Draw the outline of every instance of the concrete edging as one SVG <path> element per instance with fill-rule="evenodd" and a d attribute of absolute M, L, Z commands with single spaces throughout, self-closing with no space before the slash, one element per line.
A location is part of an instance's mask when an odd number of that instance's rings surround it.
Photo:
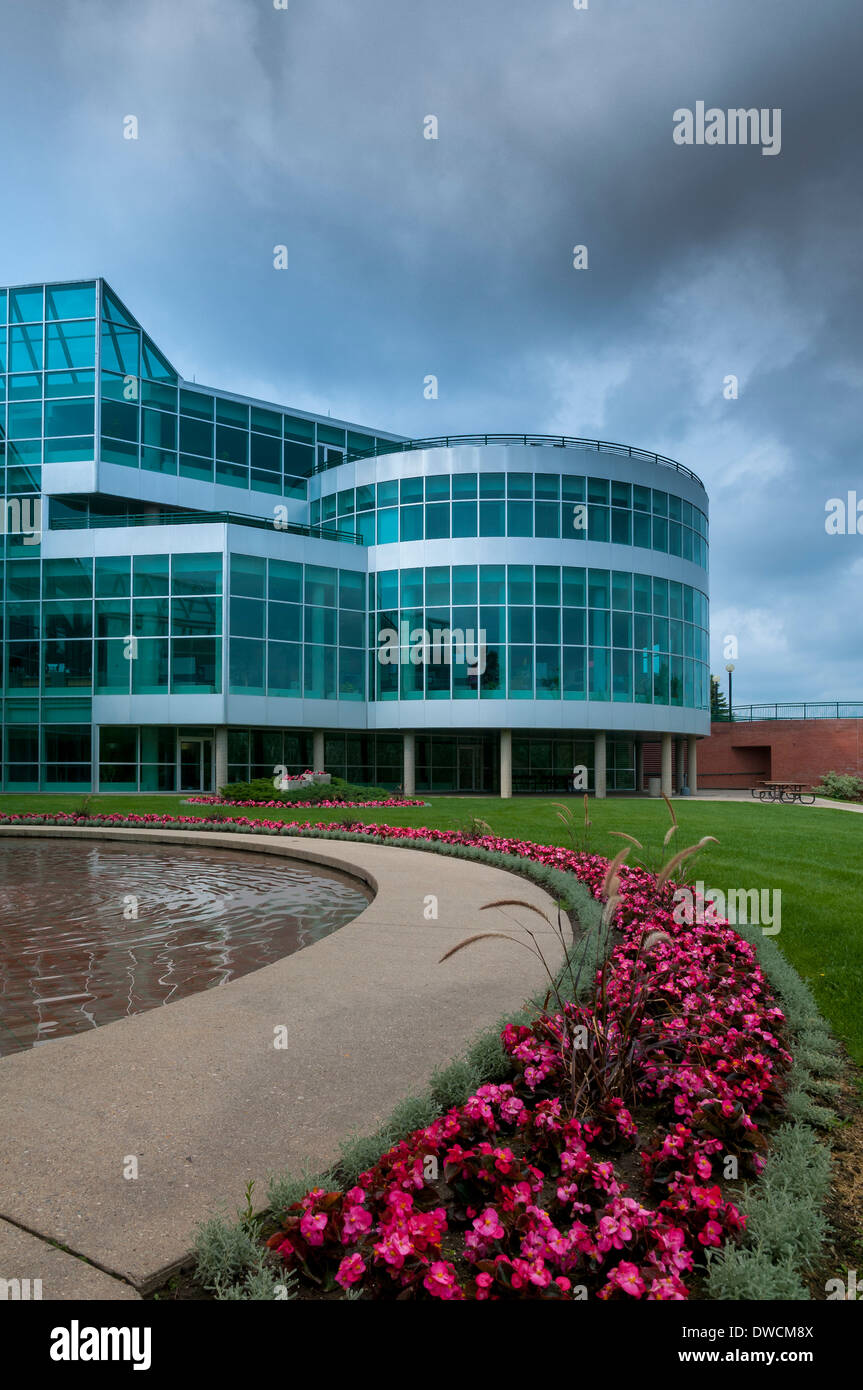
<path fill-rule="evenodd" d="M 262 1200 L 269 1171 L 327 1166 L 348 1134 L 372 1132 L 400 1099 L 424 1090 L 434 1069 L 449 1062 L 474 1035 L 521 1005 L 547 981 L 542 964 L 513 941 L 486 941 L 438 965 L 442 953 L 478 930 L 501 930 L 527 944 L 519 916 L 531 926 L 553 966 L 562 958 L 559 938 L 534 914 L 507 908 L 477 916 L 488 902 L 517 898 L 538 907 L 556 922 L 556 904 L 543 890 L 505 870 L 418 850 L 374 844 L 216 832 L 45 826 L 0 826 L 0 835 L 181 843 L 269 853 L 332 867 L 362 879 L 376 897 L 359 916 L 320 942 L 223 986 L 0 1060 L 0 1218 L 69 1250 L 145 1294 L 188 1259 L 193 1226 L 223 1203 L 239 1204 L 247 1180 L 254 1178 Z M 61 1280 L 55 1298 L 93 1297 Z M 288 1049 L 274 1048 L 274 1028 L 287 1026 Z M 428 894 L 438 897 L 438 920 L 424 918 Z M 122 1172 L 130 1156 L 137 1158 L 139 1178 L 128 1181 Z M 0 1224 L 0 1264 L 5 1264 L 3 1230 Z"/>

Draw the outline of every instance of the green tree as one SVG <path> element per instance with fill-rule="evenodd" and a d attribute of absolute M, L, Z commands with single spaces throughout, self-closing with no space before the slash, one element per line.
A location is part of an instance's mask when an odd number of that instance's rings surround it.
<path fill-rule="evenodd" d="M 726 697 L 721 687 L 718 676 L 710 675 L 710 712 L 712 721 L 728 721 L 731 717 Z"/>

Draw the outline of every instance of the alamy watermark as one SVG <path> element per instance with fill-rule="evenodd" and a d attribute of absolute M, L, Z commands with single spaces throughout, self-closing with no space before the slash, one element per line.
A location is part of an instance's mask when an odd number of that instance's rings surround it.
<path fill-rule="evenodd" d="M 781 889 L 730 889 L 726 892 L 720 889 L 706 889 L 703 881 L 698 881 L 693 887 L 686 886 L 675 889 L 673 919 L 679 925 L 710 925 L 724 920 L 733 925 L 760 925 L 765 936 L 777 935 L 781 929 Z"/>
<path fill-rule="evenodd" d="M 15 536 L 22 536 L 24 545 L 38 544 L 41 540 L 42 528 L 42 516 L 41 497 L 7 497 L 0 508 L 0 534 Z"/>
<path fill-rule="evenodd" d="M 454 664 L 465 665 L 470 675 L 483 675 L 486 669 L 486 629 L 461 629 L 442 626 L 431 632 L 425 628 L 412 628 L 408 620 L 401 620 L 398 630 L 391 626 L 381 628 L 377 635 L 377 659 L 381 665 L 449 665 Z"/>
<path fill-rule="evenodd" d="M 724 110 L 717 108 L 706 108 L 704 101 L 698 100 L 694 109 L 680 108 L 673 113 L 673 140 L 679 145 L 761 145 L 762 156 L 773 156 L 781 153 L 781 108 L 739 108 Z"/>

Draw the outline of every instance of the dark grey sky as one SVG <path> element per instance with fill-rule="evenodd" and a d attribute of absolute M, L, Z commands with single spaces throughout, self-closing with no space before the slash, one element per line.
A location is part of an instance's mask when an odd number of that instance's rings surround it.
<path fill-rule="evenodd" d="M 739 644 L 734 700 L 863 698 L 863 535 L 827 536 L 825 501 L 863 487 L 861 462 L 861 49 L 863 5 L 852 0 L 594 0 L 577 12 L 569 0 L 295 0 L 281 11 L 270 0 L 34 0 L 4 7 L 0 77 L 3 283 L 104 274 L 183 374 L 211 384 L 416 435 L 473 430 L 563 432 L 632 443 L 673 456 L 700 474 L 711 493 L 713 670 L 723 667 L 721 638 L 734 633 Z M 674 144 L 673 112 L 702 100 L 711 108 L 782 108 L 781 154 L 765 158 L 759 148 Z M 573 245 L 588 245 L 589 270 L 572 269 Z M 273 270 L 274 245 L 289 246 L 289 270 Z M 439 376 L 439 400 L 424 400 L 423 379 Z M 125 116 L 138 117 L 139 139 L 123 139 Z M 438 117 L 439 139 L 423 139 L 425 116 Z M 724 399 L 723 380 L 739 377 L 739 399 Z"/>

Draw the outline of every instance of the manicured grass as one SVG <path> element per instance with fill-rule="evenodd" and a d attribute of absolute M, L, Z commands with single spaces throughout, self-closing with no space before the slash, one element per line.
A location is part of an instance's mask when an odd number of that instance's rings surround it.
<path fill-rule="evenodd" d="M 768 889 L 781 891 L 781 933 L 773 939 L 813 989 L 821 1009 L 858 1063 L 863 1062 L 863 816 L 833 809 L 678 799 L 673 804 L 681 827 L 673 841 L 677 849 L 713 834 L 721 843 L 708 846 L 698 859 L 694 877 L 713 889 Z M 432 797 L 427 807 L 291 811 L 239 809 L 234 814 L 267 819 L 337 822 L 346 818 L 394 825 L 468 830 L 474 817 L 488 823 L 494 834 L 571 847 L 571 839 L 556 813 L 555 798 L 517 797 L 505 802 L 495 798 Z M 625 842 L 608 833 L 616 829 L 632 835 L 657 852 L 669 823 L 665 804 L 651 799 L 590 800 L 591 850 L 606 855 L 616 854 Z M 117 796 L 95 796 L 88 805 L 91 813 L 155 812 L 177 814 L 204 814 L 206 809 L 182 806 L 180 796 Z M 81 802 L 80 796 L 40 795 L 26 796 L 0 795 L 0 811 L 74 810 Z M 584 814 L 580 798 L 566 798 L 578 826 Z"/>

